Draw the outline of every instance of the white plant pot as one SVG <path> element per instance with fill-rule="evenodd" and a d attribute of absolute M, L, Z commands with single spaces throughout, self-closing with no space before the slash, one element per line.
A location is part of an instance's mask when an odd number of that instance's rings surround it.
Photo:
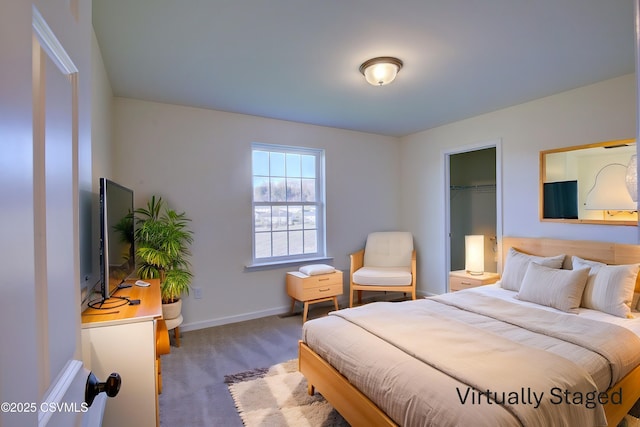
<path fill-rule="evenodd" d="M 165 320 L 172 319 L 179 317 L 181 313 L 182 301 L 181 299 L 173 303 L 166 304 L 162 304 L 163 317 Z"/>

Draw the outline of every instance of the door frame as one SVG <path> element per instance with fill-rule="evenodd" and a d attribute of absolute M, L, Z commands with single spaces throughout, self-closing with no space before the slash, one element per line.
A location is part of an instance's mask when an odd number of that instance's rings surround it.
<path fill-rule="evenodd" d="M 445 197 L 444 203 L 445 211 L 444 215 L 445 221 L 444 233 L 445 251 L 444 283 L 449 283 L 449 273 L 451 269 L 451 243 L 450 239 L 451 229 L 451 210 L 450 199 L 451 195 L 450 158 L 453 155 L 476 151 L 491 148 L 495 148 L 496 152 L 496 168 L 495 172 L 496 180 L 496 240 L 498 259 L 498 273 L 502 272 L 502 250 L 501 245 L 503 229 L 502 208 L 502 138 L 481 142 L 459 147 L 443 150 L 442 155 L 445 177 L 445 189 L 444 193 Z"/>

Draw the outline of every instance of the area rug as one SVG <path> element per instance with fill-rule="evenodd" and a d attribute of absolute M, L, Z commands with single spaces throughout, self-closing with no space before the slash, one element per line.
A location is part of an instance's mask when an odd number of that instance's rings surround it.
<path fill-rule="evenodd" d="M 245 426 L 249 427 L 262 426 L 279 426 L 340 427 L 349 425 L 317 391 L 312 397 L 307 394 L 307 382 L 303 375 L 298 372 L 298 360 L 294 359 L 268 368 L 253 370 L 225 376 L 225 382 L 228 386 L 239 414 Z"/>
<path fill-rule="evenodd" d="M 619 423 L 617 427 L 640 427 L 640 400 L 638 400 L 631 409 L 624 419 Z"/>

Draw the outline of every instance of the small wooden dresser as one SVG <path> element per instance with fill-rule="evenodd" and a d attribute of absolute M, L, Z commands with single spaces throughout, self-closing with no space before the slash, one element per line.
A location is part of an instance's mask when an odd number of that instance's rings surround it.
<path fill-rule="evenodd" d="M 291 312 L 293 312 L 296 300 L 304 303 L 303 316 L 303 323 L 306 322 L 307 318 L 309 304 L 317 303 L 327 301 L 333 301 L 337 311 L 339 309 L 337 300 L 337 296 L 343 294 L 343 275 L 342 271 L 337 270 L 331 273 L 310 276 L 296 271 L 287 273 L 286 278 L 286 282 L 287 294 L 292 298 L 291 308 Z"/>

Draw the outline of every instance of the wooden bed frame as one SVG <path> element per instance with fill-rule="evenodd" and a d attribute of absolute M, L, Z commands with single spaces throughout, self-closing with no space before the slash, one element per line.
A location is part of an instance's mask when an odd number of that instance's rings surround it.
<path fill-rule="evenodd" d="M 309 395 L 317 389 L 352 426 L 393 426 L 397 425 L 387 415 L 334 368 L 304 343 L 299 342 L 299 370 L 307 378 Z M 535 255 L 548 256 L 566 254 L 565 265 L 570 268 L 571 255 L 575 255 L 585 259 L 594 260 L 610 264 L 625 264 L 640 263 L 640 245 L 584 241 L 563 240 L 544 238 L 528 238 L 504 237 L 502 244 L 503 259 L 511 246 L 523 252 Z M 622 404 L 604 404 L 608 425 L 614 427 L 620 422 L 640 397 L 640 367 L 639 365 L 608 391 L 616 391 L 622 388 Z M 640 292 L 640 275 L 636 282 L 635 292 Z"/>

